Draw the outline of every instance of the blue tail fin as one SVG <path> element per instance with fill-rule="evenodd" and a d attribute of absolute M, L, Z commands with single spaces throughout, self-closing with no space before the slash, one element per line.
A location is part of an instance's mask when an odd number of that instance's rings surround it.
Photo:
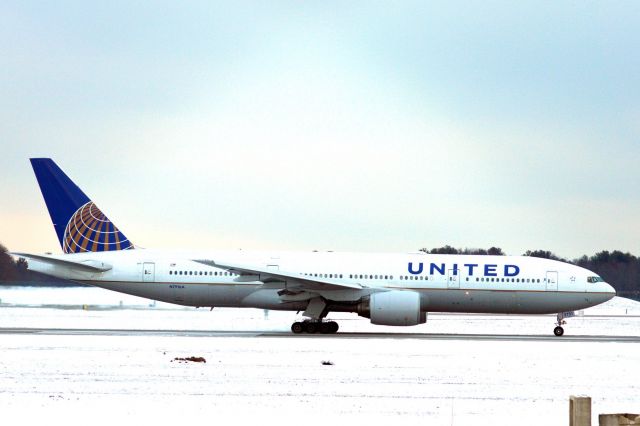
<path fill-rule="evenodd" d="M 133 249 L 133 245 L 126 237 L 71 180 L 50 158 L 34 158 L 30 160 L 46 204 L 57 235 L 64 253 L 93 252 Z"/>

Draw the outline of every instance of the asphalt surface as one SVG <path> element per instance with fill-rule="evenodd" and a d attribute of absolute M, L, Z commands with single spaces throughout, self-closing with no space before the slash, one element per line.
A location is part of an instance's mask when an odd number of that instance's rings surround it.
<path fill-rule="evenodd" d="M 606 342 L 629 343 L 640 343 L 640 336 L 583 335 L 566 335 L 559 337 L 552 335 L 519 335 L 497 334 L 439 334 L 417 333 L 385 333 L 339 332 L 335 334 L 294 334 L 290 332 L 265 331 L 227 331 L 205 330 L 129 329 L 87 329 L 79 328 L 75 329 L 67 328 L 0 328 L 0 334 L 39 335 L 119 336 L 152 336 L 175 337 L 206 337 L 217 338 L 221 337 L 270 338 L 313 338 L 336 339 L 408 339 L 431 340 L 508 341 L 538 341 L 561 342 Z"/>

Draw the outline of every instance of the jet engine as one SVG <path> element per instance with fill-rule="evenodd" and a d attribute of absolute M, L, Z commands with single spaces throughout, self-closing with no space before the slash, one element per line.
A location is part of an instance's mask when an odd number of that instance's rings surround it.
<path fill-rule="evenodd" d="M 372 324 L 380 325 L 401 326 L 409 326 L 421 324 L 426 322 L 426 312 L 421 312 L 420 296 L 417 292 L 411 291 L 404 291 L 392 290 L 394 291 L 378 292 L 373 294 L 359 303 L 357 311 L 359 316 L 370 318 Z"/>

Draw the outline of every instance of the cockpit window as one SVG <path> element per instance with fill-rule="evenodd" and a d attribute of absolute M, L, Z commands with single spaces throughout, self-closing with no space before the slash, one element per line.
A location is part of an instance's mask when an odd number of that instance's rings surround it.
<path fill-rule="evenodd" d="M 587 278 L 587 281 L 590 283 L 604 282 L 603 278 L 602 278 L 599 276 L 591 276 Z"/>

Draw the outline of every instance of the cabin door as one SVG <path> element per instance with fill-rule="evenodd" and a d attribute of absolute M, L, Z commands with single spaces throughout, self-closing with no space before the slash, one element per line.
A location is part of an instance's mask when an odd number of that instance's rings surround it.
<path fill-rule="evenodd" d="M 459 289 L 460 287 L 459 276 L 458 271 L 453 269 L 449 269 L 448 271 L 447 286 L 449 289 Z"/>
<path fill-rule="evenodd" d="M 557 291 L 558 289 L 558 272 L 556 271 L 547 271 L 546 274 L 546 290 L 549 291 Z"/>
<path fill-rule="evenodd" d="M 145 282 L 154 282 L 155 280 L 155 263 L 148 262 L 144 262 L 146 263 L 143 263 L 142 272 L 142 281 Z"/>

